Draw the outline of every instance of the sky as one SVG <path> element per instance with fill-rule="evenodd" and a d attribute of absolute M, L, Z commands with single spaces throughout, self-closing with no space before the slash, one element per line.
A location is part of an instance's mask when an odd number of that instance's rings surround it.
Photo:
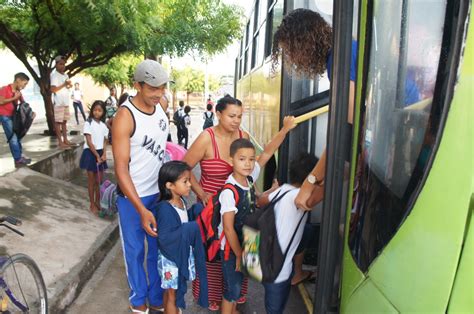
<path fill-rule="evenodd" d="M 228 47 L 224 52 L 213 57 L 208 63 L 207 67 L 208 73 L 217 77 L 225 75 L 234 75 L 235 69 L 234 70 L 235 59 L 237 56 L 239 45 L 239 40 L 236 40 L 233 44 Z M 200 60 L 199 56 L 194 57 L 190 55 L 187 55 L 181 58 L 171 60 L 173 67 L 183 67 L 187 65 L 195 67 L 197 66 L 204 70 L 206 65 Z M 223 2 L 227 4 L 233 4 L 238 5 L 244 8 L 246 16 L 248 15 L 255 0 L 224 0 Z M 247 18 L 245 16 L 245 21 Z"/>

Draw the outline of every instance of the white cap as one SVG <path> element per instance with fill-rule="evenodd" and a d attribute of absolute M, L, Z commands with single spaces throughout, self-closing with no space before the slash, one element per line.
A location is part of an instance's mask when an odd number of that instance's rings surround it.
<path fill-rule="evenodd" d="M 143 82 L 149 85 L 154 87 L 158 87 L 170 81 L 168 74 L 161 64 L 156 61 L 147 59 L 141 62 L 136 68 L 134 75 L 134 82 Z"/>

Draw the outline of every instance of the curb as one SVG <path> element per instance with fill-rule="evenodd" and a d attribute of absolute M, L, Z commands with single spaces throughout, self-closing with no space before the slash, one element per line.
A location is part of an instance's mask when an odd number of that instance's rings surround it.
<path fill-rule="evenodd" d="M 65 311 L 79 295 L 84 287 L 93 275 L 104 259 L 116 243 L 119 237 L 119 232 L 118 219 L 114 218 L 112 222 L 101 232 L 96 241 L 87 251 L 80 262 L 73 267 L 67 274 L 60 278 L 48 288 L 48 304 L 50 313 L 65 313 Z M 69 150 L 57 151 L 47 155 L 31 165 L 27 167 L 35 171 L 42 175 L 67 184 L 76 185 L 67 181 L 73 176 L 78 174 L 70 170 L 77 168 L 82 151 L 83 146 L 81 141 L 78 146 Z"/>
<path fill-rule="evenodd" d="M 49 297 L 49 309 L 50 313 L 64 313 L 66 308 L 78 297 L 83 288 L 92 276 L 103 260 L 115 244 L 119 236 L 118 221 L 115 219 L 113 223 L 106 228 L 101 234 L 98 241 L 91 247 L 83 260 L 73 268 L 71 270 L 66 276 L 60 279 L 54 287 L 57 292 L 55 295 Z"/>

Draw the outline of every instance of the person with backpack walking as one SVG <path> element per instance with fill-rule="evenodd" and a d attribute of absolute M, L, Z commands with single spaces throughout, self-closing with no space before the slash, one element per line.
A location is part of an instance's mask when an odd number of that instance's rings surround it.
<path fill-rule="evenodd" d="M 158 183 L 160 191 L 160 201 L 158 205 L 156 218 L 158 230 L 158 245 L 159 249 L 158 264 L 158 269 L 161 279 L 161 287 L 166 290 L 164 297 L 164 307 L 166 313 L 179 314 L 179 308 L 185 308 L 184 296 L 187 290 L 186 280 L 193 280 L 196 276 L 196 272 L 200 273 L 200 278 L 206 278 L 205 253 L 201 241 L 200 230 L 195 220 L 202 210 L 202 204 L 198 203 L 188 208 L 184 199 L 190 194 L 191 188 L 190 177 L 191 169 L 187 164 L 181 161 L 171 161 L 164 164 L 160 170 Z M 198 304 L 204 307 L 208 307 L 207 292 L 207 280 L 202 280 L 200 284 L 201 292 Z"/>
<path fill-rule="evenodd" d="M 182 130 L 182 134 L 184 142 L 184 148 L 187 149 L 188 147 L 189 133 L 189 129 L 188 129 L 191 123 L 191 119 L 189 114 L 191 110 L 191 107 L 187 105 L 187 106 L 184 107 L 184 114 L 182 118 L 183 121 L 181 125 Z"/>
<path fill-rule="evenodd" d="M 230 146 L 234 140 L 241 138 L 249 139 L 249 134 L 239 128 L 242 118 L 242 103 L 237 99 L 230 96 L 226 96 L 218 100 L 216 107 L 216 116 L 219 122 L 216 126 L 208 128 L 201 133 L 193 143 L 186 154 L 183 160 L 193 169 L 199 162 L 201 171 L 201 177 L 199 183 L 193 174 L 191 180 L 192 188 L 199 200 L 205 204 L 210 200 L 211 196 L 223 188 L 227 179 L 232 172 L 232 168 L 229 154 Z M 206 267 L 208 275 L 208 288 L 209 310 L 214 311 L 218 311 L 222 300 L 223 288 L 222 279 L 222 266 L 220 260 L 206 261 Z M 242 286 L 242 294 L 238 301 L 239 304 L 245 303 L 248 285 L 248 281 L 244 279 Z M 199 275 L 193 282 L 193 296 L 197 300 L 199 296 L 199 284 L 200 280 Z"/>
<path fill-rule="evenodd" d="M 240 269 L 242 254 L 243 233 L 242 228 L 247 216 L 255 211 L 256 201 L 255 191 L 253 184 L 258 178 L 260 171 L 267 163 L 284 140 L 286 136 L 296 125 L 294 117 L 288 116 L 283 119 L 283 127 L 267 145 L 261 155 L 256 157 L 255 146 L 247 139 L 239 139 L 234 141 L 230 147 L 230 155 L 233 171 L 225 183 L 232 184 L 236 189 L 238 193 L 238 202 L 233 191 L 229 189 L 225 189 L 220 192 L 219 199 L 220 205 L 221 223 L 219 227 L 219 234 L 225 233 L 221 243 L 221 250 L 222 268 L 225 290 L 221 308 L 223 314 L 231 314 L 238 313 L 236 308 L 238 299 L 240 298 L 243 275 Z"/>
<path fill-rule="evenodd" d="M 276 314 L 282 314 L 290 293 L 293 268 L 293 259 L 301 241 L 307 218 L 305 209 L 298 209 L 295 204 L 295 199 L 301 186 L 316 164 L 318 160 L 315 156 L 307 153 L 301 153 L 294 160 L 290 162 L 289 173 L 289 183 L 284 184 L 278 188 L 267 191 L 262 194 L 258 200 L 259 207 L 263 208 L 271 203 L 274 213 L 274 221 L 270 222 L 268 220 L 266 225 L 274 224 L 276 234 L 272 235 L 277 237 L 281 253 L 286 253 L 279 268 L 273 270 L 275 278 L 272 282 L 261 281 L 265 291 L 265 307 L 267 313 Z M 262 268 L 266 266 L 265 260 L 275 260 L 274 256 L 259 256 Z M 317 186 L 318 194 L 322 196 L 324 189 L 322 186 Z M 260 245 L 264 245 L 265 241 L 262 230 L 260 239 L 261 239 Z"/>
<path fill-rule="evenodd" d="M 75 117 L 77 125 L 79 125 L 78 112 L 78 110 L 81 114 L 85 123 L 86 119 L 82 103 L 83 95 L 82 91 L 80 89 L 80 84 L 76 82 L 74 85 L 74 89 L 72 93 L 71 97 L 73 100 L 73 105 Z"/>
<path fill-rule="evenodd" d="M 213 108 L 213 105 L 208 103 L 206 109 L 207 107 L 207 112 L 206 110 L 203 114 L 204 125 L 203 123 L 203 130 L 213 126 L 214 124 L 214 113 L 212 112 Z"/>
<path fill-rule="evenodd" d="M 106 114 L 104 101 L 96 100 L 91 106 L 88 119 L 84 122 L 83 132 L 85 139 L 83 150 L 80 160 L 80 168 L 86 170 L 88 179 L 88 191 L 90 203 L 89 209 L 94 215 L 98 215 L 100 211 L 100 178 L 103 178 L 103 173 L 106 168 L 107 170 L 106 155 L 106 145 L 108 138 L 109 130 L 105 123 L 105 118 Z"/>
<path fill-rule="evenodd" d="M 177 141 L 179 145 L 181 145 L 184 138 L 183 133 L 183 129 L 184 121 L 183 116 L 184 118 L 184 101 L 180 100 L 179 103 L 179 107 L 175 112 L 173 115 L 173 121 L 177 129 Z"/>
<path fill-rule="evenodd" d="M 13 121 L 13 117 L 15 112 L 16 106 L 24 101 L 22 95 L 21 91 L 25 88 L 29 81 L 29 77 L 25 73 L 19 72 L 14 75 L 13 83 L 0 88 L 0 121 L 2 124 L 7 141 L 16 167 L 20 167 L 31 163 L 31 159 L 27 158 L 22 155 L 22 149 L 21 138 L 14 132 Z M 34 113 L 32 113 L 31 119 L 34 119 Z"/>
<path fill-rule="evenodd" d="M 158 181 L 159 171 L 163 163 L 169 127 L 168 119 L 166 113 L 167 108 L 158 103 L 166 90 L 169 79 L 168 74 L 161 64 L 153 60 L 145 60 L 136 66 L 134 74 L 134 87 L 137 91 L 136 95 L 127 99 L 116 113 L 112 127 L 113 149 L 115 168 L 115 173 L 118 180 L 117 197 L 117 205 L 119 213 L 119 223 L 129 286 L 131 290 L 129 300 L 132 313 L 155 313 L 162 310 L 163 300 L 163 291 L 157 268 L 158 255 L 157 228 L 155 219 L 157 202 L 159 195 Z M 147 254 L 145 255 L 145 239 L 147 244 Z M 147 260 L 145 271 L 144 264 L 145 256 Z"/>

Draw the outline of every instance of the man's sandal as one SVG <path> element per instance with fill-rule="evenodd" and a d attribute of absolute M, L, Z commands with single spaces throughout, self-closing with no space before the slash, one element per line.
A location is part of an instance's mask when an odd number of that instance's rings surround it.
<path fill-rule="evenodd" d="M 141 314 L 149 314 L 149 310 L 148 308 L 144 311 L 136 309 L 134 309 L 134 308 L 130 306 L 130 309 L 132 313 Z"/>

